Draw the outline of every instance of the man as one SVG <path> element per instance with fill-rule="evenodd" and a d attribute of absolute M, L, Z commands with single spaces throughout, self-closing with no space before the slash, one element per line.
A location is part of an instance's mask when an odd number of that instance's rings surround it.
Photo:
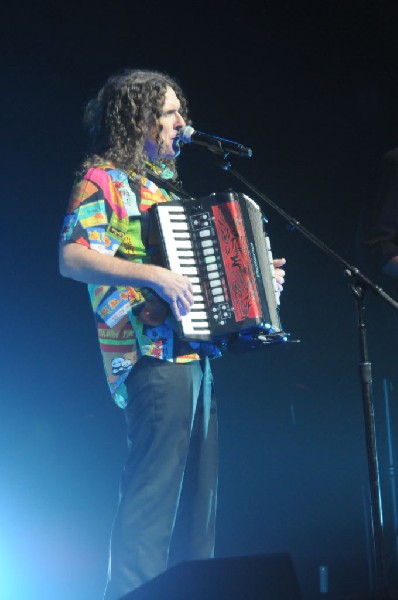
<path fill-rule="evenodd" d="M 398 257 L 398 148 L 394 148 L 382 155 L 372 174 L 372 185 L 365 201 L 362 206 L 358 229 L 358 246 L 361 262 L 373 281 L 382 287 L 385 292 L 397 301 Z M 373 378 L 376 383 L 378 378 L 392 382 L 396 387 L 398 342 L 398 313 L 381 300 L 368 306 L 367 320 L 369 325 L 367 329 L 370 352 L 374 357 L 374 371 Z"/>
<path fill-rule="evenodd" d="M 375 195 L 371 209 L 367 211 L 365 227 L 365 247 L 369 253 L 369 262 L 379 271 L 392 278 L 398 278 L 398 148 L 394 148 L 382 157 L 381 171 L 378 183 L 378 191 Z"/>
<path fill-rule="evenodd" d="M 93 142 L 92 154 L 83 165 L 82 172 L 74 189 L 64 225 L 60 250 L 60 270 L 63 275 L 88 284 L 106 373 L 113 399 L 125 411 L 129 452 L 121 482 L 120 499 L 112 534 L 106 600 L 115 600 L 162 572 L 173 562 L 213 557 L 217 485 L 217 417 L 209 359 L 220 355 L 219 349 L 211 343 L 189 343 L 179 340 L 174 323 L 188 313 L 193 302 L 193 290 L 190 280 L 161 266 L 157 254 L 157 246 L 152 238 L 148 210 L 154 203 L 168 201 L 174 197 L 168 182 L 175 182 L 175 159 L 179 152 L 179 132 L 187 121 L 187 103 L 179 85 L 167 75 L 155 71 L 128 70 L 109 78 L 95 99 L 88 104 L 85 117 Z M 284 258 L 275 262 L 277 280 L 282 288 Z"/>

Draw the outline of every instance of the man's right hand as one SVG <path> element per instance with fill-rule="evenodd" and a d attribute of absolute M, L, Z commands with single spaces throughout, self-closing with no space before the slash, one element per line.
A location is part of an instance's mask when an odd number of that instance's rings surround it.
<path fill-rule="evenodd" d="M 148 287 L 152 289 L 164 300 L 169 304 L 173 314 L 178 321 L 189 312 L 194 300 L 192 282 L 186 277 L 159 266 L 133 262 L 121 258 L 100 253 L 79 243 L 68 242 L 60 245 L 60 271 L 62 275 L 89 284 L 119 286 Z"/>
<path fill-rule="evenodd" d="M 157 267 L 156 280 L 151 286 L 160 297 L 168 303 L 177 321 L 181 321 L 181 317 L 189 313 L 194 302 L 193 289 L 192 284 L 189 278 L 176 273 L 162 267 Z"/>

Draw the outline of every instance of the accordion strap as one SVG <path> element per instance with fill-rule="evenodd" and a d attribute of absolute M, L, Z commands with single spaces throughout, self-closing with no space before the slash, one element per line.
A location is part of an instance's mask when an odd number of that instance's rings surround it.
<path fill-rule="evenodd" d="M 151 172 L 149 179 L 155 183 L 159 188 L 164 188 L 167 192 L 171 192 L 181 198 L 188 199 L 192 199 L 192 196 L 181 187 L 178 183 L 174 183 L 169 180 L 163 179 L 159 177 L 152 173 Z"/>

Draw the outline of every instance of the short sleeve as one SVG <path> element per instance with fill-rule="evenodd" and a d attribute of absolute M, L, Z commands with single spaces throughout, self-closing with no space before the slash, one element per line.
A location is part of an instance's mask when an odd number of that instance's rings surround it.
<path fill-rule="evenodd" d="M 128 226 L 128 216 L 120 193 L 113 180 L 103 168 L 92 168 L 86 174 L 74 187 L 70 198 L 68 212 L 65 217 L 61 233 L 61 242 L 76 242 L 84 245 L 89 248 L 105 254 L 115 255 L 122 241 Z"/>

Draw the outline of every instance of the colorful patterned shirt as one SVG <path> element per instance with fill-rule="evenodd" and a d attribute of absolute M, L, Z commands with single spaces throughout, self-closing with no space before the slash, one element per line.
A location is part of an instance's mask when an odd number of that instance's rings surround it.
<path fill-rule="evenodd" d="M 159 263 L 158 248 L 155 241 L 151 239 L 148 209 L 155 203 L 172 200 L 165 190 L 159 188 L 144 176 L 129 175 L 108 163 L 90 168 L 81 181 L 74 187 L 61 235 L 61 242 L 76 242 L 98 252 L 141 263 Z M 212 344 L 185 342 L 179 339 L 176 330 L 176 323 L 168 306 L 148 288 L 96 285 L 89 284 L 88 289 L 97 328 L 98 338 L 110 391 L 117 405 L 123 408 L 127 402 L 125 381 L 138 359 L 143 355 L 180 363 L 198 360 L 204 356 L 220 356 L 220 350 Z"/>

